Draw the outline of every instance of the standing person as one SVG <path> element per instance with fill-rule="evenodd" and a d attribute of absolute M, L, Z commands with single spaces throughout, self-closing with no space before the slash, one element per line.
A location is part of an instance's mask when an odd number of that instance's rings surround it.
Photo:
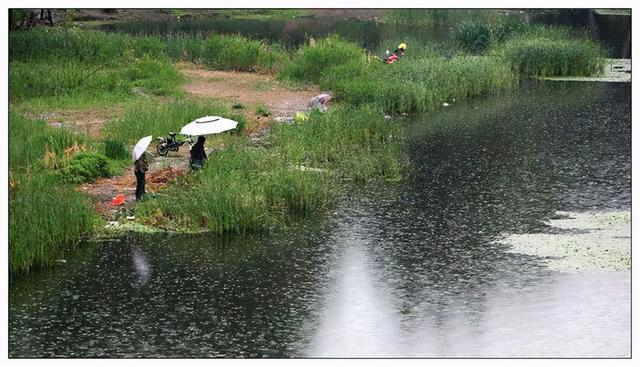
<path fill-rule="evenodd" d="M 191 147 L 190 155 L 191 157 L 190 162 L 192 170 L 197 170 L 201 168 L 207 159 L 207 157 L 204 146 L 205 140 L 206 140 L 204 136 L 199 136 L 196 143 Z"/>
<path fill-rule="evenodd" d="M 143 152 L 141 156 L 134 162 L 134 171 L 136 179 L 136 201 L 141 201 L 145 194 L 145 176 L 148 169 L 147 153 Z"/>

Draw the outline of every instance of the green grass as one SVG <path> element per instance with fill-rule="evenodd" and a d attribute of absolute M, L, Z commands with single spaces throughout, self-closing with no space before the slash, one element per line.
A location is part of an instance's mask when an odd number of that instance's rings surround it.
<path fill-rule="evenodd" d="M 489 25 L 479 22 L 462 22 L 454 28 L 452 36 L 457 46 L 464 50 L 478 54 L 483 52 L 491 45 L 491 29 Z"/>
<path fill-rule="evenodd" d="M 426 112 L 432 110 L 443 103 L 456 98 L 464 98 L 507 90 L 517 83 L 517 74 L 513 72 L 505 62 L 498 58 L 484 57 L 455 57 L 448 59 L 437 57 L 412 57 L 408 56 L 393 64 L 387 65 L 365 54 L 362 49 L 335 36 L 318 41 L 315 46 L 308 45 L 301 48 L 288 64 L 280 72 L 280 78 L 291 82 L 319 84 L 322 89 L 332 90 L 337 100 L 354 105 L 375 104 L 387 113 Z"/>
<path fill-rule="evenodd" d="M 294 165 L 324 169 L 338 173 L 342 178 L 351 182 L 364 183 L 371 179 L 394 180 L 402 175 L 406 164 L 400 144 L 403 138 L 404 131 L 402 125 L 385 120 L 378 108 L 371 106 L 364 106 L 357 108 L 334 108 L 326 113 L 312 112 L 308 121 L 292 125 L 281 124 L 273 126 L 271 136 L 272 143 L 286 160 Z"/>
<path fill-rule="evenodd" d="M 165 136 L 171 131 L 179 132 L 182 126 L 200 117 L 210 115 L 218 115 L 228 117 L 240 122 L 235 131 L 241 131 L 246 123 L 245 118 L 240 114 L 231 112 L 229 108 L 219 103 L 206 102 L 200 102 L 192 100 L 182 100 L 174 102 L 166 102 L 160 105 L 150 103 L 143 101 L 130 107 L 124 116 L 109 121 L 104 129 L 105 136 L 109 139 L 114 139 L 133 144 L 142 137 L 149 135 L 156 137 Z"/>
<path fill-rule="evenodd" d="M 26 31 L 15 31 L 9 33 L 9 61 L 40 62 L 47 60 L 75 60 L 86 63 L 109 62 L 122 58 L 131 46 L 131 37 L 121 34 L 111 33 L 89 30 L 82 30 L 74 28 L 52 27 L 39 27 Z"/>
<path fill-rule="evenodd" d="M 287 212 L 303 212 L 326 202 L 325 198 L 329 195 L 327 183 L 323 176 L 288 170 L 282 159 L 263 148 L 255 148 L 247 146 L 241 141 L 236 141 L 222 151 L 210 155 L 204 169 L 195 174 L 191 175 L 161 194 L 159 198 L 147 200 L 136 208 L 137 216 L 146 217 L 148 223 L 161 227 L 181 229 L 204 229 L 218 233 L 239 233 L 265 231 L 282 222 Z"/>
<path fill-rule="evenodd" d="M 148 56 L 126 61 L 124 60 L 102 64 L 88 64 L 73 59 L 60 61 L 53 61 L 11 62 L 9 76 L 10 97 L 13 102 L 19 102 L 29 99 L 45 98 L 62 99 L 79 96 L 83 99 L 98 100 L 105 98 L 109 98 L 121 101 L 137 93 L 160 95 L 176 95 L 180 93 L 178 86 L 183 81 L 183 77 L 173 66 L 169 61 L 162 59 L 154 59 Z"/>
<path fill-rule="evenodd" d="M 272 113 L 266 106 L 262 105 L 256 107 L 255 113 L 260 116 L 267 117 L 271 115 L 272 115 Z"/>

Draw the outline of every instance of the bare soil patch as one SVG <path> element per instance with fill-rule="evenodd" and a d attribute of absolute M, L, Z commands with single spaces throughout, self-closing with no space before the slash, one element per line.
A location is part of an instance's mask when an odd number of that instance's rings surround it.
<path fill-rule="evenodd" d="M 317 86 L 311 86 L 302 90 L 295 90 L 286 87 L 269 75 L 245 72 L 238 72 L 207 70 L 192 64 L 180 63 L 177 68 L 191 79 L 183 87 L 186 92 L 196 95 L 224 100 L 230 102 L 239 102 L 245 105 L 249 116 L 254 115 L 255 108 L 260 105 L 264 105 L 273 113 L 273 117 L 293 117 L 296 112 L 305 110 L 309 99 L 321 92 Z"/>
<path fill-rule="evenodd" d="M 92 198 L 95 210 L 107 220 L 115 220 L 124 209 L 125 212 L 135 204 L 135 197 L 136 179 L 133 171 L 133 167 L 128 167 L 122 175 L 109 178 L 103 178 L 81 186 L 80 189 Z M 145 185 L 146 193 L 156 193 L 161 191 L 172 181 L 185 173 L 188 169 L 188 147 L 178 152 L 165 157 L 155 157 L 150 164 L 149 170 L 146 175 Z M 125 204 L 121 206 L 112 206 L 111 202 L 114 197 L 123 193 L 126 198 Z"/>

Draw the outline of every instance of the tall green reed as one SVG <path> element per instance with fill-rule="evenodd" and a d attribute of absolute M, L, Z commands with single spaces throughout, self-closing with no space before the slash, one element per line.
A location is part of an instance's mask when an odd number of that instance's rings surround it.
<path fill-rule="evenodd" d="M 33 269 L 52 265 L 56 259 L 64 259 L 66 251 L 74 247 L 82 234 L 91 230 L 95 219 L 95 215 L 84 195 L 62 181 L 56 176 L 48 172 L 29 171 L 12 175 L 13 185 L 9 193 L 9 271 L 13 274 L 26 273 Z"/>

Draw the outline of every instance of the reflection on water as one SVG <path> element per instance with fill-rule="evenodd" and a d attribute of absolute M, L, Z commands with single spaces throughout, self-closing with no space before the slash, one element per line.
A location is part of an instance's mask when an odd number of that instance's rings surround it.
<path fill-rule="evenodd" d="M 9 352 L 11 357 L 271 357 L 332 356 L 521 356 L 614 357 L 630 355 L 629 271 L 599 275 L 554 273 L 539 257 L 513 253 L 493 239 L 501 232 L 548 231 L 542 222 L 558 210 L 628 210 L 630 205 L 630 89 L 626 84 L 532 84 L 513 94 L 455 104 L 443 112 L 421 117 L 412 125 L 410 151 L 416 170 L 409 181 L 370 188 L 343 200 L 327 217 L 304 219 L 288 230 L 264 237 L 232 237 L 224 240 L 211 235 L 139 235 L 87 245 L 64 265 L 10 284 Z"/>
<path fill-rule="evenodd" d="M 379 273 L 365 246 L 362 234 L 355 230 L 353 234 L 341 239 L 335 250 L 340 251 L 337 262 L 333 268 L 326 295 L 323 302 L 321 319 L 314 332 L 309 349 L 304 355 L 315 357 L 333 356 L 366 357 L 395 355 L 402 356 L 401 350 L 396 349 L 403 333 L 400 322 L 400 316 L 396 310 L 390 289 L 383 283 L 384 275 Z"/>
<path fill-rule="evenodd" d="M 133 265 L 137 276 L 137 280 L 136 282 L 137 286 L 144 286 L 148 281 L 150 277 L 151 269 L 147 258 L 145 254 L 137 248 L 132 248 L 132 255 Z"/>

